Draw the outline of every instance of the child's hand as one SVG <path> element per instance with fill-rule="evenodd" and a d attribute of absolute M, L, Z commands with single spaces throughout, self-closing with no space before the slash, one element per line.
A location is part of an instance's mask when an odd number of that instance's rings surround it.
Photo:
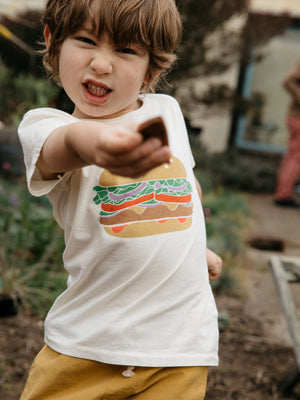
<path fill-rule="evenodd" d="M 73 144 L 79 156 L 90 164 L 94 164 L 107 169 L 114 174 L 132 177 L 137 177 L 143 175 L 149 170 L 165 162 L 169 162 L 170 152 L 168 146 L 162 146 L 162 142 L 157 138 L 151 138 L 145 141 L 140 133 L 137 132 L 136 127 L 116 128 L 101 123 L 101 128 L 97 122 L 90 125 L 90 134 L 80 138 L 80 143 L 74 141 Z"/>
<path fill-rule="evenodd" d="M 209 275 L 209 279 L 213 281 L 217 280 L 220 275 L 222 270 L 222 266 L 223 262 L 221 258 L 215 253 L 214 252 L 207 248 L 206 251 L 206 256 L 208 268 Z"/>
<path fill-rule="evenodd" d="M 135 178 L 143 175 L 151 169 L 170 160 L 170 151 L 168 146 L 163 146 L 161 141 L 157 138 L 151 138 L 144 141 L 142 136 L 137 130 L 136 126 L 117 128 L 98 121 L 83 121 L 59 128 L 50 135 L 44 145 L 39 162 L 38 167 L 44 176 L 49 177 L 49 174 L 61 173 L 83 167 L 89 165 L 96 165 L 107 169 L 114 174 Z"/>

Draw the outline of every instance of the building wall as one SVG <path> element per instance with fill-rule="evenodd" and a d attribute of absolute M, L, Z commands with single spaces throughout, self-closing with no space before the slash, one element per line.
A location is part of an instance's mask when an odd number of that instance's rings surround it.
<path fill-rule="evenodd" d="M 0 15 L 2 14 L 7 15 L 14 16 L 18 13 L 27 9 L 40 9 L 44 8 L 46 1 L 47 0 L 0 0 Z"/>
<path fill-rule="evenodd" d="M 255 11 L 262 12 L 281 13 L 286 12 L 292 15 L 296 15 L 299 16 L 300 14 L 300 1 L 298 0 L 275 0 L 277 1 L 271 0 L 251 0 L 250 2 L 251 8 Z"/>
<path fill-rule="evenodd" d="M 221 75 L 202 78 L 193 77 L 184 79 L 182 84 L 176 92 L 175 95 L 181 106 L 185 116 L 189 121 L 193 128 L 201 128 L 201 141 L 210 152 L 215 153 L 224 151 L 228 146 L 228 142 L 231 128 L 232 118 L 231 108 L 229 105 L 215 106 L 205 106 L 202 102 L 198 102 L 193 100 L 194 95 L 201 98 L 201 95 L 206 92 L 210 85 L 226 84 L 230 89 L 235 90 L 237 84 L 239 71 L 239 67 L 236 63 L 225 73 Z"/>
<path fill-rule="evenodd" d="M 228 111 L 203 116 L 200 109 L 191 114 L 191 123 L 196 126 L 201 126 L 203 129 L 201 139 L 209 151 L 214 152 L 221 152 L 227 148 L 229 139 L 232 120 L 232 114 L 230 110 Z M 260 13 L 265 13 L 280 14 L 285 12 L 297 18 L 300 18 L 300 0 L 250 0 L 250 7 L 252 11 Z M 235 87 L 237 83 L 238 77 L 239 67 L 236 65 L 222 77 L 218 77 L 217 81 L 221 78 L 231 87 Z"/>

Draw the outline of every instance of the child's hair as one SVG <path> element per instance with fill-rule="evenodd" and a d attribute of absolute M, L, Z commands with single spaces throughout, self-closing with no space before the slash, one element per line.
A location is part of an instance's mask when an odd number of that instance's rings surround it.
<path fill-rule="evenodd" d="M 90 23 L 98 38 L 105 32 L 111 41 L 121 47 L 125 47 L 132 43 L 137 43 L 149 52 L 150 59 L 148 73 L 149 79 L 142 89 L 142 92 L 153 91 L 160 77 L 165 75 L 176 59 L 174 52 L 181 40 L 182 28 L 180 16 L 174 0 L 48 0 L 45 14 L 42 22 L 49 27 L 51 34 L 51 43 L 49 49 L 44 52 L 44 66 L 51 77 L 59 84 L 58 62 L 61 46 L 66 38 L 82 28 L 85 23 Z"/>

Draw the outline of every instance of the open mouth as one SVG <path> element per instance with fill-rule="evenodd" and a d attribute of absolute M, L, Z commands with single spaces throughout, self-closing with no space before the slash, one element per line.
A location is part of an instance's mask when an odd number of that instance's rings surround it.
<path fill-rule="evenodd" d="M 89 94 L 90 94 L 97 97 L 103 97 L 106 95 L 111 92 L 111 91 L 112 90 L 107 87 L 96 85 L 96 84 L 91 82 L 87 82 L 84 86 L 85 86 Z"/>

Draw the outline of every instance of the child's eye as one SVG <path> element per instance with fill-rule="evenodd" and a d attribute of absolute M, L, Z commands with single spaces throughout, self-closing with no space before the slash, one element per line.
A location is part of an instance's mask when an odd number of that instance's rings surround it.
<path fill-rule="evenodd" d="M 87 37 L 81 36 L 79 36 L 75 38 L 77 40 L 86 44 L 90 44 L 89 45 L 95 46 L 96 44 L 93 40 Z"/>
<path fill-rule="evenodd" d="M 119 48 L 121 49 L 117 49 L 117 53 L 118 52 L 125 54 L 136 54 L 136 51 L 134 49 L 128 48 Z"/>

